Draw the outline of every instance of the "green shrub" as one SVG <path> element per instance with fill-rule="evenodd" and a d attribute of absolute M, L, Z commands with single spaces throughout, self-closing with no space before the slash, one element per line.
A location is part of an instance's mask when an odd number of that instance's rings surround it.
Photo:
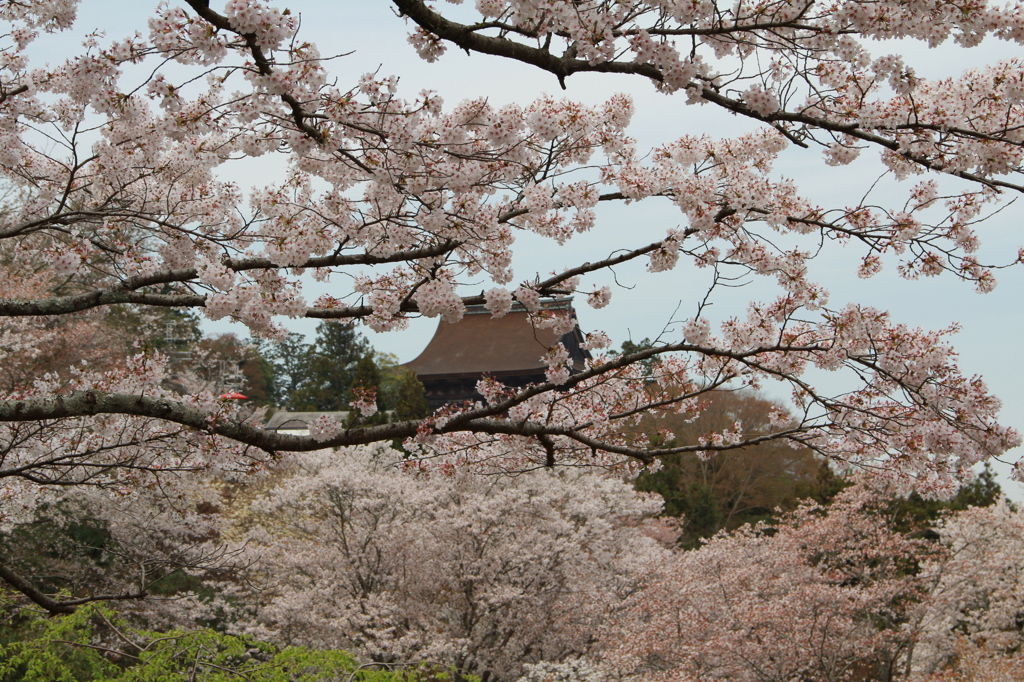
<path fill-rule="evenodd" d="M 49 618 L 37 613 L 9 610 L 0 646 L 0 682 L 240 682 L 472 682 L 477 679 L 462 676 L 451 670 L 427 664 L 381 669 L 382 665 L 361 665 L 345 651 L 322 651 L 296 647 L 279 648 L 245 637 L 224 634 L 208 629 L 159 633 L 130 628 L 110 609 L 98 603 L 80 607 L 74 614 Z"/>

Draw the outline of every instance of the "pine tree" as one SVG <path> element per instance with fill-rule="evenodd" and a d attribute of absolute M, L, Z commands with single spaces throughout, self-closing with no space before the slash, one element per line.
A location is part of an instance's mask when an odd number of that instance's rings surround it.
<path fill-rule="evenodd" d="M 426 417 L 429 412 L 428 404 L 426 400 L 424 387 L 414 372 L 405 368 L 401 374 L 393 408 L 394 412 L 394 418 L 399 421 L 411 419 L 418 419 Z"/>
<path fill-rule="evenodd" d="M 349 325 L 325 321 L 318 325 L 315 342 L 306 355 L 306 365 L 301 368 L 302 382 L 290 396 L 289 409 L 301 411 L 348 411 L 349 395 L 357 365 L 362 358 L 371 352 L 370 343 Z"/>
<path fill-rule="evenodd" d="M 263 349 L 263 353 L 269 360 L 273 367 L 273 395 L 276 405 L 284 407 L 291 407 L 293 397 L 302 385 L 307 381 L 309 372 L 311 345 L 306 343 L 304 335 L 297 333 L 291 333 L 286 338 L 269 348 Z"/>

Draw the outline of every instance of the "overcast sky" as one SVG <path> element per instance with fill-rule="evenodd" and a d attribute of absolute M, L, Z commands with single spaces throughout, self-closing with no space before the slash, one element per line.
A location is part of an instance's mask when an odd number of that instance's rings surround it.
<path fill-rule="evenodd" d="M 752 128 L 751 124 L 709 106 L 686 106 L 683 97 L 660 95 L 644 79 L 604 75 L 578 75 L 569 79 L 564 93 L 552 76 L 525 66 L 491 57 L 450 50 L 434 65 L 420 61 L 406 41 L 407 27 L 385 0 L 350 0 L 323 2 L 280 2 L 302 15 L 302 38 L 316 42 L 323 55 L 349 53 L 331 66 L 341 86 L 355 85 L 360 75 L 372 71 L 401 77 L 399 95 L 412 99 L 421 89 L 437 90 L 450 106 L 467 97 L 486 97 L 497 106 L 511 101 L 525 103 L 546 92 L 597 105 L 614 92 L 630 93 L 637 106 L 631 132 L 643 150 L 685 134 L 731 135 Z M 1003 423 L 1024 429 L 1024 359 L 1022 353 L 1024 270 L 1020 267 L 998 273 L 1000 284 L 992 294 L 976 294 L 971 285 L 947 276 L 912 282 L 899 279 L 891 267 L 870 281 L 855 276 L 859 256 L 832 245 L 812 268 L 812 276 L 830 289 L 832 308 L 853 301 L 890 310 L 897 322 L 934 329 L 960 323 L 964 329 L 954 340 L 965 374 L 981 374 L 1004 403 Z M 618 269 L 612 304 L 600 312 L 578 304 L 581 327 L 607 331 L 616 342 L 657 336 L 676 319 L 691 316 L 707 285 L 706 274 L 683 263 L 675 271 L 650 276 L 640 266 Z M 568 264 L 604 257 L 617 248 L 633 246 L 664 236 L 665 230 L 683 224 L 682 216 L 666 200 L 602 209 L 596 229 L 561 248 L 528 236 L 517 241 L 516 280 L 542 275 Z M 875 155 L 865 152 L 858 164 L 838 169 L 824 167 L 819 151 L 791 148 L 783 153 L 776 171 L 795 180 L 805 194 L 824 206 L 854 205 L 881 173 Z M 1019 48 L 989 41 L 980 49 L 965 51 L 949 46 L 931 52 L 915 44 L 875 43 L 874 54 L 901 53 L 923 78 L 950 76 L 989 60 L 1019 55 Z M 132 0 L 83 0 L 81 27 L 103 28 L 111 38 L 145 28 L 145 20 L 155 3 Z M 979 230 L 983 245 L 980 261 L 1007 262 L 1024 242 L 1019 224 L 1024 204 L 1009 206 Z M 368 334 L 375 348 L 396 354 L 402 362 L 410 360 L 425 347 L 438 322 L 422 319 L 400 334 Z M 764 280 L 716 296 L 713 314 L 719 319 L 743 313 L 747 300 L 769 300 L 775 293 Z M 887 178 L 874 196 L 876 204 L 906 192 Z M 270 169 L 260 168 L 258 177 L 239 176 L 243 188 L 265 179 Z M 68 48 L 67 39 L 43 43 L 48 51 Z M 296 331 L 312 332 L 315 322 L 296 323 Z M 588 283 L 614 285 L 605 275 Z"/>

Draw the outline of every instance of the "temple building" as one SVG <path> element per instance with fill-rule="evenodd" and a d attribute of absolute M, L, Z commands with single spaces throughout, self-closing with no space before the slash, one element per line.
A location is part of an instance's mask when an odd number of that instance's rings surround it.
<path fill-rule="evenodd" d="M 518 388 L 545 381 L 546 364 L 541 359 L 549 348 L 561 342 L 568 352 L 574 371 L 580 371 L 590 353 L 581 347 L 584 338 L 578 328 L 559 337 L 552 329 L 536 329 L 531 325 L 527 311 L 521 304 L 515 303 L 511 311 L 503 317 L 495 319 L 483 305 L 467 306 L 464 318 L 456 324 L 441 322 L 426 349 L 415 359 L 404 365 L 415 373 L 424 385 L 428 406 L 433 411 L 447 404 L 484 400 L 476 390 L 476 384 L 485 374 L 511 387 Z M 577 319 L 569 297 L 544 303 L 543 310 L 568 311 L 572 319 Z"/>

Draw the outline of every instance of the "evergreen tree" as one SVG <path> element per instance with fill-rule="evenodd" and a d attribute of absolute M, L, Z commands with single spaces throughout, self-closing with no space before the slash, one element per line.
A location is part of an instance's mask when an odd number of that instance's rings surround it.
<path fill-rule="evenodd" d="M 629 340 L 624 341 L 621 345 L 621 352 L 611 351 L 610 355 L 628 355 L 653 348 L 656 343 L 645 337 L 642 341 L 636 342 Z M 659 361 L 656 355 L 654 358 L 649 358 L 640 362 L 640 366 L 643 367 L 644 375 L 650 377 L 654 371 L 654 367 Z"/>
<path fill-rule="evenodd" d="M 401 368 L 398 386 L 393 406 L 395 420 L 399 421 L 424 418 L 430 412 L 426 401 L 424 386 L 413 371 Z"/>
<path fill-rule="evenodd" d="M 290 395 L 287 408 L 298 411 L 344 411 L 349 409 L 350 392 L 356 367 L 360 360 L 372 351 L 368 342 L 350 325 L 325 320 L 318 325 L 315 342 L 304 357 L 305 361 L 297 370 L 300 381 L 296 389 Z"/>
<path fill-rule="evenodd" d="M 426 417 L 429 412 L 425 397 L 425 389 L 414 372 L 405 367 L 399 365 L 397 356 L 390 353 L 375 353 L 374 358 L 381 373 L 380 393 L 379 393 L 381 409 L 393 411 L 392 420 L 399 421 Z"/>
<path fill-rule="evenodd" d="M 284 339 L 265 349 L 260 348 L 273 367 L 273 377 L 272 381 L 274 402 L 279 406 L 291 408 L 292 398 L 309 377 L 311 345 L 306 343 L 304 335 L 297 333 L 291 333 Z"/>

